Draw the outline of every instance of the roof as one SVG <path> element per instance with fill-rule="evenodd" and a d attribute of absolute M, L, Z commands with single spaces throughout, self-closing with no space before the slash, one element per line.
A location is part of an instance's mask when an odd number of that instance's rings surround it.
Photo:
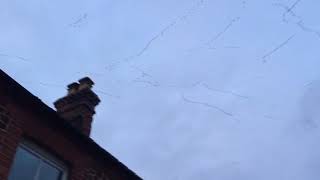
<path fill-rule="evenodd" d="M 5 89 L 7 94 L 14 100 L 18 103 L 23 105 L 25 107 L 31 108 L 34 112 L 51 117 L 47 119 L 47 121 L 69 132 L 71 136 L 77 137 L 75 139 L 81 143 L 85 144 L 88 149 L 93 155 L 102 160 L 106 162 L 110 162 L 114 166 L 120 169 L 123 174 L 124 172 L 127 178 L 134 179 L 142 179 L 108 152 L 100 146 L 89 137 L 83 134 L 73 127 L 66 121 L 57 114 L 57 112 L 44 103 L 37 97 L 35 96 L 13 79 L 3 71 L 0 68 L 0 83 L 6 85 Z"/>

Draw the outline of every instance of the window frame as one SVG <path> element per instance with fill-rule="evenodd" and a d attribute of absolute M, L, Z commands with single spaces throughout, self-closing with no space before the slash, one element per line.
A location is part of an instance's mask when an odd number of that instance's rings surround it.
<path fill-rule="evenodd" d="M 41 162 L 38 168 L 41 168 L 41 163 L 46 163 L 51 166 L 55 168 L 60 171 L 62 172 L 61 180 L 67 180 L 68 176 L 68 170 L 67 168 L 62 161 L 59 160 L 48 152 L 47 152 L 42 148 L 29 141 L 25 140 L 18 144 L 17 151 L 19 147 L 27 151 L 31 154 L 38 158 Z M 36 173 L 35 178 L 39 175 L 37 174 Z M 39 172 L 38 170 L 37 173 Z"/>

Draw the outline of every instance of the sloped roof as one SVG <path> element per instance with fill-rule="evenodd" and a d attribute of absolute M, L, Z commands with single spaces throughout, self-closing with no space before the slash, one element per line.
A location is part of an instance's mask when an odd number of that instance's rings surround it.
<path fill-rule="evenodd" d="M 13 100 L 19 104 L 23 105 L 23 107 L 30 108 L 34 112 L 51 118 L 46 118 L 46 121 L 51 124 L 53 124 L 58 127 L 68 132 L 71 136 L 75 137 L 74 139 L 79 143 L 83 143 L 90 153 L 99 160 L 110 163 L 110 164 L 118 169 L 125 175 L 126 179 L 130 179 L 134 180 L 142 179 L 108 152 L 100 146 L 89 137 L 83 134 L 72 126 L 58 115 L 55 110 L 54 110 L 44 103 L 37 97 L 35 96 L 13 79 L 3 71 L 0 68 L 0 85 L 6 85 L 0 88 L 5 90 L 5 94 L 8 94 Z"/>

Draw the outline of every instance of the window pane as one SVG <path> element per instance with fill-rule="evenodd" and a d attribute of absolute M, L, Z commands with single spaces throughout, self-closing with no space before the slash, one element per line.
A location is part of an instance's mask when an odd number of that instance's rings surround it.
<path fill-rule="evenodd" d="M 12 168 L 10 173 L 9 180 L 34 180 L 37 170 L 40 164 L 40 160 L 35 156 L 26 150 L 20 147 L 18 147 L 17 150 Z"/>
<path fill-rule="evenodd" d="M 40 172 L 38 180 L 60 180 L 61 178 L 61 176 L 62 172 L 54 167 L 44 162 L 42 162 L 40 170 Z"/>

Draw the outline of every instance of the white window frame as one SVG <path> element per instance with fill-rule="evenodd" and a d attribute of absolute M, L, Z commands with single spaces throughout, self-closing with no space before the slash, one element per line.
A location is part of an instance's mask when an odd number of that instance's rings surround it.
<path fill-rule="evenodd" d="M 27 151 L 37 157 L 42 161 L 40 162 L 44 162 L 52 166 L 62 172 L 62 176 L 61 179 L 63 180 L 67 180 L 68 174 L 67 168 L 64 164 L 64 163 L 59 160 L 51 155 L 47 152 L 38 146 L 34 144 L 29 141 L 25 140 L 24 140 L 17 146 Z M 37 178 L 41 164 L 40 164 L 39 168 L 37 171 L 37 173 L 34 178 L 37 179 Z"/>

